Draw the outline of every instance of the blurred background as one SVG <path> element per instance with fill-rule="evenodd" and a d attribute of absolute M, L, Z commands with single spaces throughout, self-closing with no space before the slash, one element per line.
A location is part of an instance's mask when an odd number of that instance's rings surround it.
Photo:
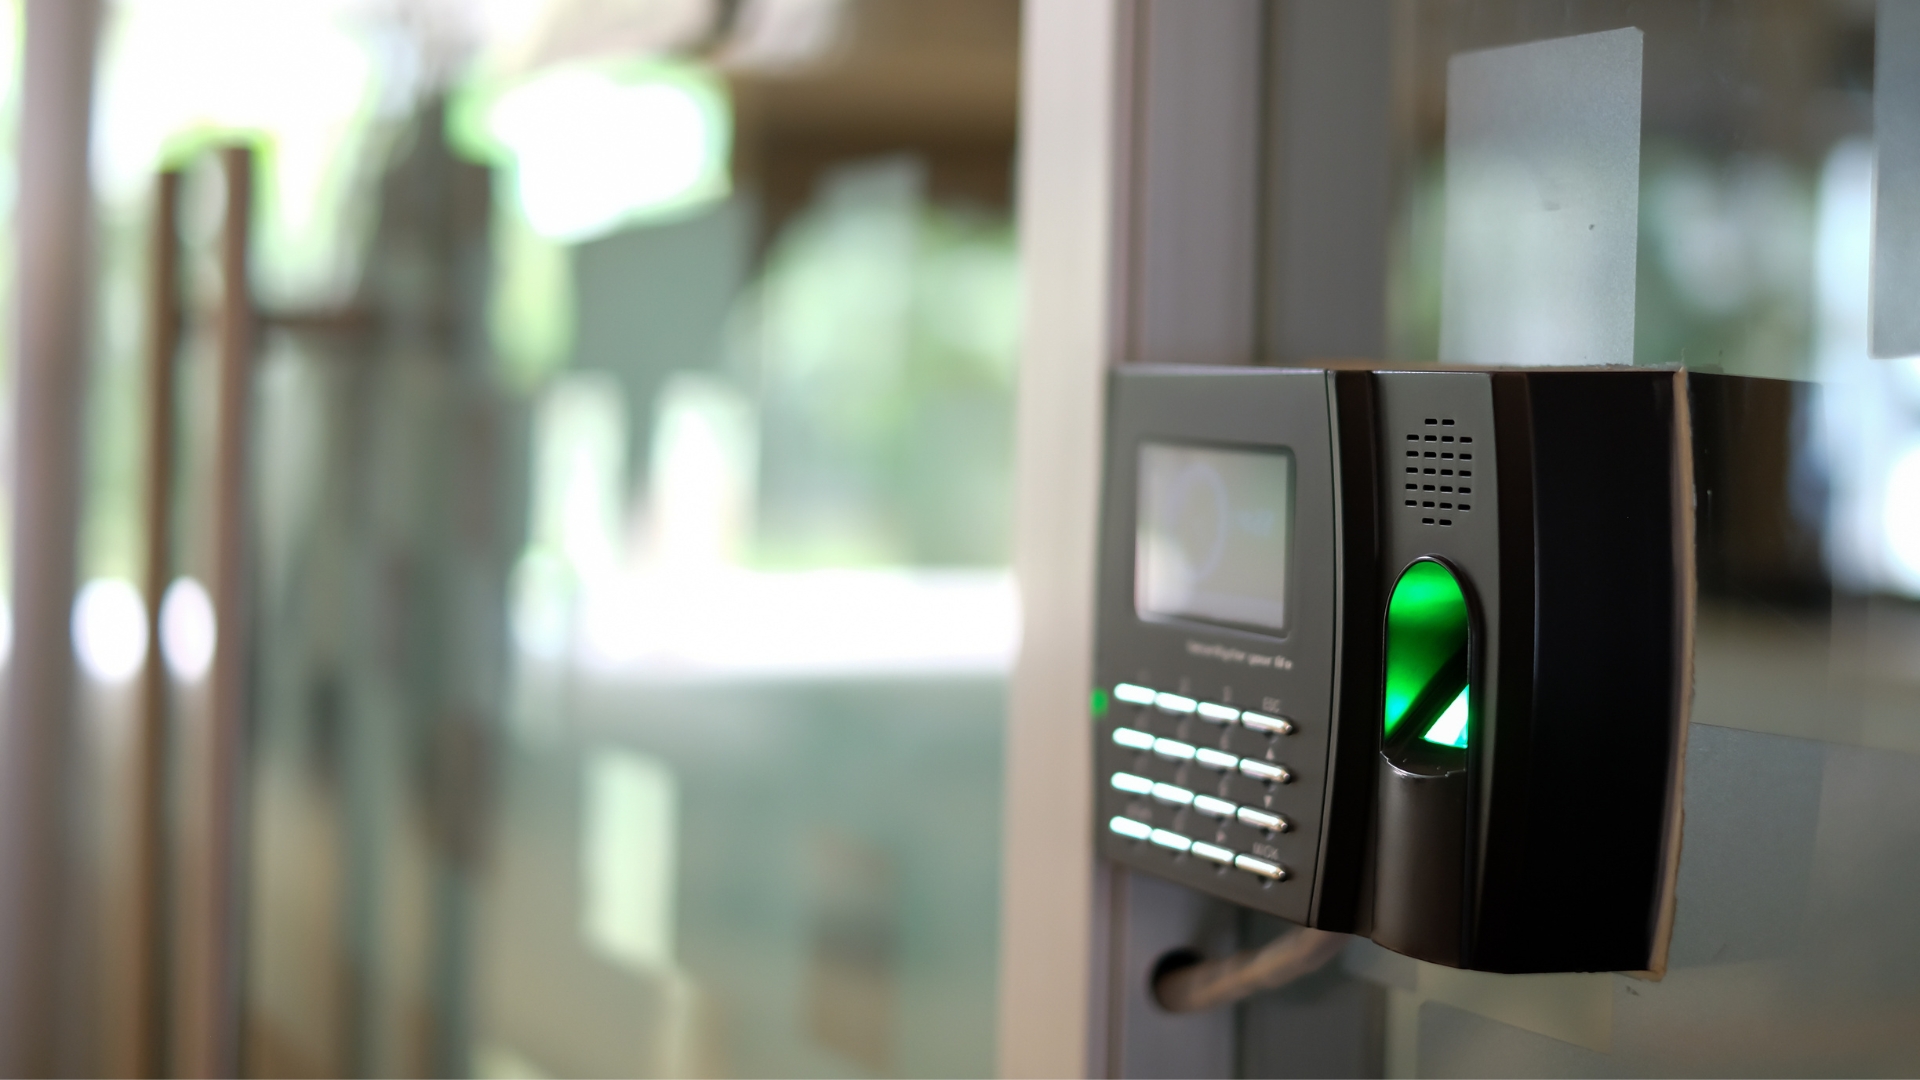
<path fill-rule="evenodd" d="M 0 1072 L 100 1075 L 983 1076 L 996 1068 L 1008 688 L 1023 615 L 1013 576 L 1015 386 L 1028 325 L 1014 214 L 1024 21 L 1018 0 L 0 0 L 0 282 L 16 300 L 0 388 L 0 635 L 8 722 L 0 751 Z M 1245 1075 L 1288 1075 L 1327 1028 L 1314 1010 L 1353 988 L 1366 1070 L 1442 1074 L 1913 1072 L 1920 949 L 1909 904 L 1920 866 L 1920 359 L 1871 359 L 1877 4 L 1318 0 L 1231 4 L 1247 33 L 1212 37 L 1181 0 L 1122 2 L 1123 129 L 1116 216 L 1116 359 L 1289 364 L 1356 355 L 1414 367 L 1442 362 L 1447 64 L 1458 52 L 1635 25 L 1645 32 L 1631 361 L 1796 381 L 1784 439 L 1751 465 L 1753 517 L 1730 520 L 1701 568 L 1699 679 L 1674 973 L 1657 987 L 1601 975 L 1602 1036 L 1582 1042 L 1588 998 L 1529 1011 L 1350 954 L 1336 978 L 1241 1005 L 1231 1058 Z M 1225 115 L 1151 111 L 1233 55 L 1249 62 L 1247 226 L 1214 249 L 1155 199 L 1206 176 Z M 1188 356 L 1156 320 L 1183 297 L 1220 309 L 1207 284 L 1233 254 L 1252 281 L 1232 332 Z"/>
<path fill-rule="evenodd" d="M 207 1069 L 265 1075 L 980 1075 L 992 1069 L 1003 684 L 1018 630 L 1007 561 L 1019 277 L 1011 212 L 1020 24 L 1013 0 L 506 0 L 131 0 L 98 8 L 86 147 L 95 256 L 86 280 L 87 377 L 74 632 L 86 797 L 71 846 L 81 889 L 57 1049 L 62 1072 Z M 217 653 L 234 630 L 221 579 L 244 580 L 241 707 L 222 703 Z M 14 152 L 23 7 L 0 12 L 8 72 L 0 143 Z M 236 1000 L 238 1061 L 196 1033 Z M 227 946 L 195 913 L 212 902 L 244 928 Z M 158 866 L 140 858 L 148 807 L 165 815 Z"/>

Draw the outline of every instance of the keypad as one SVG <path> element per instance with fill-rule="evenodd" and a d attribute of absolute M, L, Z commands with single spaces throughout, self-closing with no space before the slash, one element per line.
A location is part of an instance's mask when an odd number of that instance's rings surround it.
<path fill-rule="evenodd" d="M 1195 797 L 1193 792 L 1175 785 L 1164 783 L 1154 783 L 1151 789 L 1151 795 L 1157 801 L 1171 805 L 1187 806 L 1191 804 Z"/>
<path fill-rule="evenodd" d="M 1196 840 L 1191 846 L 1190 850 L 1192 854 L 1220 864 L 1229 866 L 1233 864 L 1235 857 L 1235 853 L 1229 849 Z"/>
<path fill-rule="evenodd" d="M 1194 840 L 1173 830 L 1154 828 L 1136 819 L 1124 816 L 1114 816 L 1109 823 L 1109 830 L 1131 840 L 1144 841 L 1177 853 L 1190 853 L 1225 867 L 1230 866 L 1270 881 L 1286 881 L 1290 875 L 1284 866 L 1207 842 Z"/>
<path fill-rule="evenodd" d="M 1153 829 L 1150 835 L 1151 842 L 1159 846 L 1182 852 L 1189 851 L 1193 842 L 1188 838 L 1178 833 L 1164 829 Z"/>
<path fill-rule="evenodd" d="M 1167 760 L 1182 761 L 1194 760 L 1198 749 L 1190 744 L 1167 738 L 1158 738 L 1154 740 L 1152 748 L 1155 755 Z"/>
<path fill-rule="evenodd" d="M 1189 808 L 1209 823 L 1195 828 L 1221 828 L 1220 837 L 1227 836 L 1224 823 L 1231 822 L 1270 834 L 1288 831 L 1292 824 L 1280 814 L 1128 772 L 1112 773 L 1110 787 L 1128 795 L 1148 798 L 1177 812 Z M 1293 777 L 1285 765 L 1239 756 L 1225 750 L 1154 735 L 1137 727 L 1119 726 L 1112 733 L 1114 744 L 1132 751 L 1146 752 L 1175 765 L 1195 764 L 1216 773 L 1235 773 L 1265 783 L 1287 783 Z M 1287 881 L 1290 875 L 1285 865 L 1208 841 L 1197 840 L 1173 829 L 1159 828 L 1131 816 L 1111 817 L 1108 828 L 1116 835 L 1179 855 L 1189 854 L 1226 870 L 1249 874 L 1267 883 Z M 1238 726 L 1269 736 L 1293 735 L 1297 725 L 1288 717 L 1258 713 L 1132 683 L 1114 685 L 1111 698 L 1127 705 L 1149 708 L 1176 718 L 1194 716 L 1211 725 Z M 1192 783 L 1207 776 L 1181 771 L 1182 783 Z M 1221 779 L 1221 793 L 1227 793 L 1227 781 Z M 1135 804 L 1135 813 L 1143 813 L 1142 804 Z"/>
<path fill-rule="evenodd" d="M 1195 759 L 1198 764 L 1210 769 L 1225 771 L 1235 768 L 1239 759 L 1234 755 L 1209 748 L 1198 748 L 1195 753 Z"/>
<path fill-rule="evenodd" d="M 1141 706 L 1152 706 L 1166 713 L 1177 715 L 1196 715 L 1209 722 L 1223 725 L 1237 723 L 1249 729 L 1269 734 L 1288 735 L 1296 731 L 1296 725 L 1289 718 L 1245 711 L 1225 704 L 1201 701 L 1187 696 L 1130 683 L 1118 683 L 1113 688 L 1112 697 L 1120 702 Z"/>
<path fill-rule="evenodd" d="M 1200 813 L 1217 818 L 1233 818 L 1236 812 L 1235 804 L 1226 800 L 1206 795 L 1196 795 L 1193 800 L 1193 808 Z"/>
<path fill-rule="evenodd" d="M 1257 780 L 1273 783 L 1288 783 L 1291 779 L 1291 773 L 1284 767 L 1252 759 L 1240 759 L 1239 769 L 1242 774 Z"/>
<path fill-rule="evenodd" d="M 1203 719 L 1213 723 L 1228 724 L 1232 723 L 1239 718 L 1241 714 L 1240 710 L 1231 707 L 1209 702 L 1202 702 L 1197 705 L 1197 714 Z"/>
<path fill-rule="evenodd" d="M 1238 820 L 1245 824 L 1272 832 L 1281 832 L 1289 828 L 1288 823 L 1282 816 L 1250 807 L 1239 807 L 1237 811 Z"/>
<path fill-rule="evenodd" d="M 1249 729 L 1277 735 L 1291 735 L 1296 727 L 1291 721 L 1283 717 L 1275 717 L 1249 712 L 1241 712 L 1238 719 L 1241 724 Z"/>
<path fill-rule="evenodd" d="M 1277 864 L 1243 854 L 1235 856 L 1234 865 L 1239 869 L 1273 881 L 1285 881 L 1289 875 L 1285 868 Z"/>

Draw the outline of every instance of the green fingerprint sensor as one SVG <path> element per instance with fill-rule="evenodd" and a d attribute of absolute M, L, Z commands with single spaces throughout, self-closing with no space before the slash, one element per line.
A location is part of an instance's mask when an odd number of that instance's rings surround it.
<path fill-rule="evenodd" d="M 1467 747 L 1470 706 L 1469 679 L 1469 648 L 1471 616 L 1463 586 L 1451 568 L 1433 559 L 1420 559 L 1405 568 L 1389 597 L 1387 617 L 1383 741 L 1403 731 L 1435 745 L 1462 748 Z"/>

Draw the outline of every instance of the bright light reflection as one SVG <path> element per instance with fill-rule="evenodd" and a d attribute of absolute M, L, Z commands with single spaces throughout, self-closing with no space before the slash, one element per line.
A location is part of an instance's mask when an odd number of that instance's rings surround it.
<path fill-rule="evenodd" d="M 161 651 L 170 673 L 181 682 L 194 682 L 204 677 L 212 662 L 217 641 L 217 623 L 210 597 L 201 583 L 190 577 L 181 577 L 172 582 L 163 596 L 160 614 Z"/>
<path fill-rule="evenodd" d="M 82 670 L 93 679 L 108 682 L 124 681 L 138 672 L 145 658 L 148 642 L 145 605 L 139 592 L 130 582 L 119 579 L 96 579 L 86 583 L 79 591 L 73 608 L 71 628 L 72 638 Z"/>
<path fill-rule="evenodd" d="M 653 677 L 843 676 L 852 674 L 999 673 L 1009 668 L 1019 639 L 1019 606 L 1011 574 L 993 571 L 827 570 L 792 573 L 762 573 L 734 570 L 709 574 L 668 572 L 622 575 L 598 583 L 580 595 L 575 658 L 589 667 Z M 536 603 L 536 598 L 520 592 L 516 603 Z"/>
<path fill-rule="evenodd" d="M 1818 305 L 1815 372 L 1821 385 L 1817 437 L 1832 496 L 1825 511 L 1828 558 L 1836 581 L 1852 589 L 1864 591 L 1890 590 L 1920 597 L 1920 459 L 1920 427 L 1913 419 L 1920 407 L 1920 360 L 1871 360 L 1868 349 L 1872 199 L 1872 144 L 1862 138 L 1840 142 L 1828 156 L 1819 187 L 1815 276 Z"/>
<path fill-rule="evenodd" d="M 1422 737 L 1427 741 L 1446 746 L 1463 748 L 1467 746 L 1468 700 L 1468 690 L 1463 688 L 1457 696 Z"/>
<path fill-rule="evenodd" d="M 599 954 L 642 974 L 672 969 L 674 959 L 675 909 L 679 791 L 676 777 L 668 765 L 653 757 L 624 749 L 604 748 L 593 751 L 585 760 L 581 861 L 582 933 L 587 943 Z"/>
<path fill-rule="evenodd" d="M 694 373 L 681 373 L 670 378 L 657 397 L 649 490 L 652 557 L 660 565 L 689 570 L 705 570 L 732 564 L 747 543 L 754 494 L 757 422 L 751 402 L 721 379 Z"/>
<path fill-rule="evenodd" d="M 624 532 L 624 456 L 628 435 L 626 410 L 619 384 L 605 373 L 580 372 L 557 379 L 541 400 L 534 417 L 535 481 L 529 526 L 532 546 L 545 549 L 583 577 L 595 580 L 611 572 L 620 563 Z"/>
<path fill-rule="evenodd" d="M 523 553 L 513 570 L 509 585 L 511 604 L 510 621 L 516 644 L 525 652 L 546 659 L 558 658 L 564 654 L 570 638 L 571 606 L 575 592 L 576 577 L 565 560 L 544 549 L 533 548 Z"/>
<path fill-rule="evenodd" d="M 487 116 L 487 133 L 512 154 L 520 205 L 534 231 L 555 240 L 578 241 L 607 232 L 639 216 L 701 202 L 725 195 L 728 124 L 725 106 L 710 81 L 680 72 L 625 82 L 606 72 L 576 68 L 554 72 L 507 90 L 494 103 Z"/>
<path fill-rule="evenodd" d="M 1908 447 L 1898 458 L 1889 473 L 1882 507 L 1884 536 L 1895 569 L 1907 591 L 1920 593 L 1920 443 Z"/>
<path fill-rule="evenodd" d="M 380 63 L 379 51 L 393 48 L 343 4 L 254 0 L 143 0 L 112 4 L 103 35 L 90 160 L 98 192 L 109 204 L 122 209 L 145 204 L 157 169 L 168 157 L 220 132 L 260 139 L 268 148 L 261 161 L 259 276 L 267 289 L 334 290 L 346 287 L 359 243 L 350 204 L 360 194 L 361 154 L 379 99 L 404 100 L 408 90 L 404 65 Z"/>

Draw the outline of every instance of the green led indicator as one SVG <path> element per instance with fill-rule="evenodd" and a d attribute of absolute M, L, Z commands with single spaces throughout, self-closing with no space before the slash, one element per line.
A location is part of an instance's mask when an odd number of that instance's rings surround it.
<path fill-rule="evenodd" d="M 1109 695 L 1104 689 L 1095 687 L 1092 691 L 1090 704 L 1092 715 L 1096 720 L 1103 718 L 1107 713 L 1109 706 Z"/>
<path fill-rule="evenodd" d="M 1388 603 L 1383 737 L 1392 737 L 1402 724 L 1411 722 L 1425 741 L 1444 746 L 1465 748 L 1469 738 L 1468 647 L 1471 618 L 1463 587 L 1453 572 L 1442 563 L 1425 559 L 1408 566 L 1395 586 Z"/>

